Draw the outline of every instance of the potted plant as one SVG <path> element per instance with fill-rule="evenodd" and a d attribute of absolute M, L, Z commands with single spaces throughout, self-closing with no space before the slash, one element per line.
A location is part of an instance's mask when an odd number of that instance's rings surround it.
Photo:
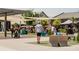
<path fill-rule="evenodd" d="M 51 35 L 49 41 L 53 47 L 54 45 L 55 47 L 60 46 L 59 43 L 58 38 L 60 37 L 56 36 L 58 37 Z M 61 19 L 54 19 L 53 23 L 52 21 L 52 25 L 54 25 L 57 29 L 59 27 L 61 23 Z"/>

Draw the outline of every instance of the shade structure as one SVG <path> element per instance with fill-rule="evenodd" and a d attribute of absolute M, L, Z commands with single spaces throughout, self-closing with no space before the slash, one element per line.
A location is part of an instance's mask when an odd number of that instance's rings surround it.
<path fill-rule="evenodd" d="M 24 10 L 19 10 L 6 8 L 0 8 L 0 17 L 5 16 L 5 13 L 7 13 L 7 16 L 19 14 L 23 14 L 22 13 L 26 11 Z"/>
<path fill-rule="evenodd" d="M 73 22 L 70 20 L 68 20 L 66 21 L 60 24 L 63 24 L 61 25 L 67 24 L 71 24 Z"/>
<path fill-rule="evenodd" d="M 37 18 L 35 19 L 42 20 L 49 20 L 54 18 L 44 18 L 40 17 L 42 18 Z"/>
<path fill-rule="evenodd" d="M 24 20 L 21 16 L 20 14 L 16 15 L 7 16 L 7 21 L 11 21 L 11 24 L 18 23 L 20 23 L 24 24 L 23 20 L 24 22 Z M 0 20 L 4 20 L 4 17 L 0 17 Z"/>
<path fill-rule="evenodd" d="M 8 9 L 9 8 L 4 9 L 6 8 L 0 8 L 0 17 L 4 17 L 4 34 L 6 38 L 7 36 L 7 32 L 6 28 L 7 20 L 8 17 L 7 16 L 19 14 L 21 14 L 26 11 L 20 10 Z M 1 20 L 2 20 L 2 19 L 1 18 Z"/>
<path fill-rule="evenodd" d="M 41 20 L 48 20 L 53 19 L 53 18 L 41 17 L 28 17 L 25 19 L 30 19 Z"/>

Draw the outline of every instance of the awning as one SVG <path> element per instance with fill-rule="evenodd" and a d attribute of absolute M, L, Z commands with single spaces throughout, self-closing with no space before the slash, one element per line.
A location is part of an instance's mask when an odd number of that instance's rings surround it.
<path fill-rule="evenodd" d="M 15 15 L 17 14 L 21 14 L 26 11 L 20 10 L 8 9 L 9 8 L 4 9 L 6 8 L 0 8 L 0 17 L 4 17 L 4 34 L 6 38 L 7 34 L 6 27 L 6 22 L 8 17 L 7 16 Z"/>
<path fill-rule="evenodd" d="M 25 19 L 30 19 L 41 20 L 49 20 L 54 18 L 50 18 L 42 17 L 28 17 Z"/>
<path fill-rule="evenodd" d="M 19 14 L 21 14 L 26 11 L 24 10 L 20 10 L 12 9 L 4 8 L 0 8 L 0 17 L 5 16 L 5 13 L 7 13 L 7 16 Z"/>
<path fill-rule="evenodd" d="M 73 22 L 70 20 L 68 20 L 62 23 L 60 24 L 71 24 Z"/>

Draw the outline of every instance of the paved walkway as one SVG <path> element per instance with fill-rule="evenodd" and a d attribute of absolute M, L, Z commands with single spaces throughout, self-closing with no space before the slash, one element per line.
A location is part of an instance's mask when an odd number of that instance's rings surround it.
<path fill-rule="evenodd" d="M 41 44 L 41 45 L 34 43 L 36 42 L 36 38 L 21 38 L 19 39 L 0 39 L 0 51 L 79 51 L 79 43 L 78 45 L 74 45 L 69 47 L 57 47 L 45 46 Z M 48 39 L 50 38 L 46 37 L 42 37 L 41 39 L 41 43 L 43 41 L 48 41 Z M 30 42 L 31 42 L 31 43 L 30 44 Z M 48 42 L 48 43 L 49 43 L 50 42 Z"/>

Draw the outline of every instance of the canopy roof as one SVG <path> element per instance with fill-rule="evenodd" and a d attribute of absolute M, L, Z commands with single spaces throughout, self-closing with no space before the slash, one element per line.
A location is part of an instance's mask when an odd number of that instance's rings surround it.
<path fill-rule="evenodd" d="M 0 8 L 0 17 L 5 16 L 5 13 L 7 13 L 7 16 L 18 14 L 21 14 L 26 11 L 23 10 L 19 10 L 11 9 L 6 8 L 8 9 L 2 8 Z"/>
<path fill-rule="evenodd" d="M 74 12 L 64 13 L 64 12 L 60 14 L 53 17 L 54 18 L 66 19 L 70 19 L 72 17 L 79 18 L 79 12 Z"/>
<path fill-rule="evenodd" d="M 62 23 L 60 24 L 71 24 L 73 22 L 70 20 L 68 20 Z"/>
<path fill-rule="evenodd" d="M 30 19 L 41 20 L 48 20 L 53 19 L 53 18 L 41 17 L 28 17 L 25 19 Z"/>

